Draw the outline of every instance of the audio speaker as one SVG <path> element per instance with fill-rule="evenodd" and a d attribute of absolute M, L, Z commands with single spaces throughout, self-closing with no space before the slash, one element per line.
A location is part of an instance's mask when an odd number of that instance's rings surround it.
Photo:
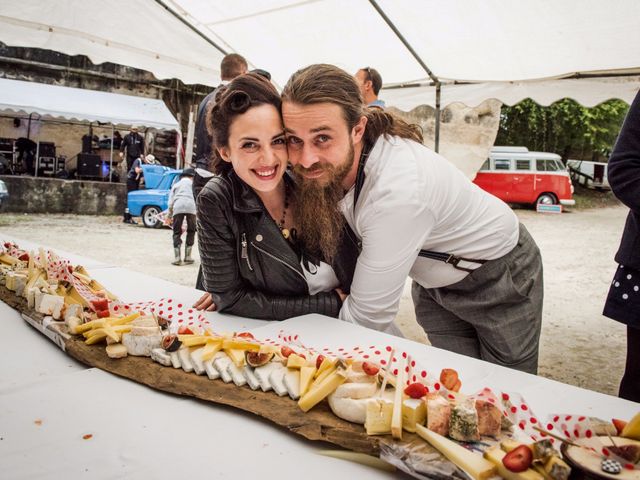
<path fill-rule="evenodd" d="M 91 177 L 100 178 L 102 177 L 101 168 L 101 159 L 99 155 L 94 154 L 78 153 L 77 167 L 77 171 L 76 173 L 78 177 Z"/>

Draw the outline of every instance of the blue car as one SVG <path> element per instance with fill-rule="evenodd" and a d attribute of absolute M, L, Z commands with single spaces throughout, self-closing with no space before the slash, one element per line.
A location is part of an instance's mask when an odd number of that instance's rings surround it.
<path fill-rule="evenodd" d="M 159 228 L 163 225 L 156 217 L 159 213 L 168 209 L 168 201 L 171 188 L 179 177 L 182 171 L 163 166 L 155 165 L 142 165 L 143 173 L 145 181 L 145 188 L 140 190 L 134 191 L 128 193 L 127 204 L 130 214 L 135 217 L 140 216 L 145 227 L 150 228 Z"/>

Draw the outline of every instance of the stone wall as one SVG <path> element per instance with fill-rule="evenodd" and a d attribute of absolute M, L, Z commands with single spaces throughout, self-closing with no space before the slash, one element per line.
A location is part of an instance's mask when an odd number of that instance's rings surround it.
<path fill-rule="evenodd" d="M 22 213 L 60 213 L 98 215 L 123 214 L 126 200 L 126 185 L 121 183 L 67 180 L 21 176 L 0 176 L 0 179 L 6 183 L 10 198 L 3 205 L 3 212 Z"/>
<path fill-rule="evenodd" d="M 497 100 L 487 100 L 475 107 L 468 107 L 460 103 L 454 103 L 441 110 L 440 141 L 439 152 L 461 170 L 468 178 L 473 179 L 479 169 L 487 158 L 496 138 L 500 120 L 501 102 Z M 422 105 L 408 112 L 404 112 L 394 108 L 387 109 L 410 123 L 420 125 L 423 131 L 424 144 L 430 148 L 434 148 L 435 128 L 435 109 L 429 106 Z"/>

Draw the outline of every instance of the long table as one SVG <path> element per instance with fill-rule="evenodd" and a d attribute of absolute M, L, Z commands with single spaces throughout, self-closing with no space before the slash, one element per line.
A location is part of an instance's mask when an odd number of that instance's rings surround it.
<path fill-rule="evenodd" d="M 315 478 L 405 478 L 403 473 L 394 474 L 318 454 L 332 446 L 307 441 L 259 418 L 229 408 L 163 393 L 75 362 L 20 318 L 20 314 L 0 301 L 0 317 L 5 345 L 0 354 L 0 461 L 2 478 L 170 478 L 176 475 L 230 478 L 246 478 L 257 475 Z M 603 418 L 630 418 L 640 410 L 639 404 L 505 368 L 318 315 L 308 315 L 280 322 L 268 322 L 210 312 L 205 314 L 218 331 L 250 330 L 259 338 L 275 337 L 281 331 L 296 333 L 307 346 L 334 348 L 368 344 L 391 344 L 410 353 L 416 361 L 436 372 L 445 367 L 457 368 L 463 381 L 463 391 L 471 393 L 484 387 L 521 393 L 540 419 L 555 412 L 597 416 Z M 91 275 L 125 301 L 150 300 L 165 297 L 193 303 L 202 292 L 124 269 L 76 257 L 74 261 L 87 266 Z"/>

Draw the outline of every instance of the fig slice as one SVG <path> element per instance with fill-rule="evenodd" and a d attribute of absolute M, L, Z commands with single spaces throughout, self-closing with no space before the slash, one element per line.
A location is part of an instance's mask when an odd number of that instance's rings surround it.
<path fill-rule="evenodd" d="M 174 334 L 170 334 L 163 337 L 162 342 L 162 347 L 168 352 L 172 352 L 177 351 L 180 347 L 182 343 L 178 338 L 178 336 Z"/>
<path fill-rule="evenodd" d="M 259 367 L 264 365 L 271 361 L 274 357 L 274 353 L 260 353 L 256 351 L 245 351 L 245 359 L 247 364 L 252 367 Z"/>

